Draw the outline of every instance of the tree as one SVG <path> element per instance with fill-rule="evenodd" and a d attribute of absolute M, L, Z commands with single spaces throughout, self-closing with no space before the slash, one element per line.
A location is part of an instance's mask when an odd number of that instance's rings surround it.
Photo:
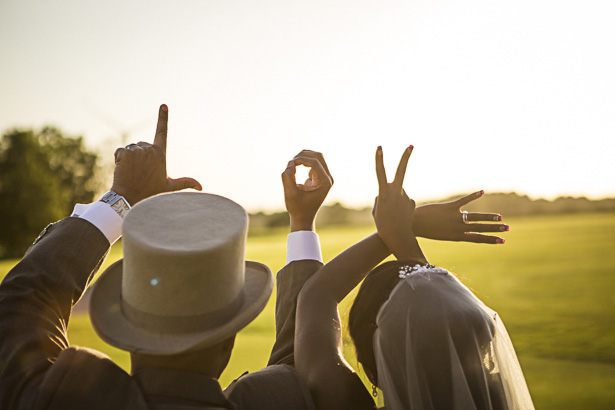
<path fill-rule="evenodd" d="M 0 140 L 0 258 L 21 257 L 42 229 L 48 224 L 70 214 L 75 203 L 90 203 L 99 187 L 97 176 L 98 164 L 98 155 L 85 149 L 82 137 L 66 137 L 57 128 L 45 127 L 38 133 L 32 130 L 12 130 L 5 133 Z"/>

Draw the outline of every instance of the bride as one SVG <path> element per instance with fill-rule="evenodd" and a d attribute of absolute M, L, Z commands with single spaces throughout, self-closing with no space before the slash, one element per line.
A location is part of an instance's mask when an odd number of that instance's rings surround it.
<path fill-rule="evenodd" d="M 375 409 L 373 400 L 357 375 L 343 357 L 341 324 L 337 304 L 366 276 L 350 312 L 349 330 L 357 351 L 357 358 L 371 382 L 382 390 L 386 409 L 394 410 L 534 409 L 531 398 L 513 348 L 505 328 L 498 315 L 486 306 L 451 273 L 428 263 L 412 231 L 415 204 L 406 194 L 402 186 L 408 160 L 412 151 L 412 145 L 403 154 L 393 182 L 389 184 L 386 177 L 381 146 L 376 152 L 376 163 L 379 191 L 373 211 L 378 232 L 348 249 L 324 266 L 305 284 L 298 298 L 295 341 L 295 365 L 307 382 L 318 410 L 331 409 Z M 398 259 L 381 265 L 368 274 L 390 252 Z"/>

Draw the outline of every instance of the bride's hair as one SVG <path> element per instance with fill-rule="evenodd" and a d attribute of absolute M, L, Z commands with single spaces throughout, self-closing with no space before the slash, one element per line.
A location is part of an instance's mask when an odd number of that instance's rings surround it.
<path fill-rule="evenodd" d="M 388 261 L 380 265 L 370 272 L 362 283 L 349 313 L 349 333 L 354 343 L 357 355 L 357 359 L 362 366 L 366 375 L 373 384 L 378 387 L 377 369 L 373 346 L 373 336 L 376 329 L 376 317 L 382 305 L 389 297 L 392 290 L 399 282 L 399 266 L 413 262 L 405 261 Z"/>

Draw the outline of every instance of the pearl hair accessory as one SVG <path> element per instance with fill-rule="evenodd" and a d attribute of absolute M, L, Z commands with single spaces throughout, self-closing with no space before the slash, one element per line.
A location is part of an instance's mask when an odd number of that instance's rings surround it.
<path fill-rule="evenodd" d="M 408 265 L 404 265 L 399 268 L 399 278 L 405 279 L 410 276 L 418 275 L 422 275 L 426 273 L 437 273 L 445 275 L 449 273 L 446 269 L 440 268 L 436 268 L 435 265 L 426 264 L 424 265 L 417 264 L 413 266 Z"/>

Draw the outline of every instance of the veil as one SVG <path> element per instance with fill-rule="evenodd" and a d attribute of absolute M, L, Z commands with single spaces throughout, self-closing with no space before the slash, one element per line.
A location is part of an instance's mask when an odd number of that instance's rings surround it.
<path fill-rule="evenodd" d="M 512 344 L 505 328 L 497 313 L 487 307 L 453 275 L 442 269 L 430 269 L 413 273 L 400 280 L 378 313 L 376 321 L 377 328 L 374 334 L 374 353 L 377 366 L 378 384 L 383 392 L 385 405 L 388 410 L 468 410 L 535 409 Z"/>

